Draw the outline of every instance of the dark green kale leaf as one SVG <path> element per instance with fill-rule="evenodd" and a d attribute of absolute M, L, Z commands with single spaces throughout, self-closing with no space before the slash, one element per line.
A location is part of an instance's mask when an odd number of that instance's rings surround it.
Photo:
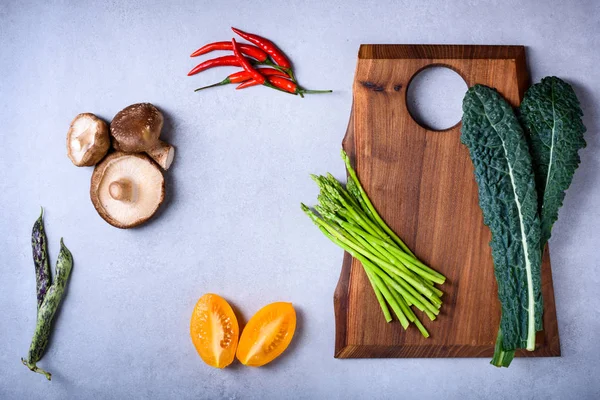
<path fill-rule="evenodd" d="M 575 171 L 580 163 L 578 151 L 586 146 L 583 135 L 586 129 L 581 120 L 583 114 L 578 100 L 571 86 L 557 77 L 545 77 L 541 82 L 530 87 L 526 93 L 520 107 L 521 117 L 524 129 L 528 133 L 538 194 L 540 200 L 539 211 L 541 218 L 541 243 L 542 250 L 550 237 L 552 227 L 558 216 L 558 210 L 562 206 L 566 191 L 570 185 Z"/>
<path fill-rule="evenodd" d="M 476 85 L 469 89 L 463 101 L 463 112 L 461 141 L 468 147 L 475 169 L 475 177 L 479 190 L 479 203 L 483 212 L 484 222 L 490 229 L 492 234 L 491 247 L 502 312 L 500 328 L 501 351 L 510 352 L 518 348 L 535 349 L 535 332 L 542 329 L 542 316 L 540 230 L 537 195 L 531 157 L 524 133 L 511 107 L 496 90 L 482 85 Z"/>

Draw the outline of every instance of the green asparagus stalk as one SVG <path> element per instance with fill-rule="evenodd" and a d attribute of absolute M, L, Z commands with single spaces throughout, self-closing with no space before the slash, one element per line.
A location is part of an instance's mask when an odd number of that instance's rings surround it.
<path fill-rule="evenodd" d="M 385 319 L 388 323 L 392 321 L 392 317 L 388 307 L 384 298 L 377 284 L 374 279 L 373 274 L 367 271 L 367 275 L 371 284 L 377 299 L 379 303 L 383 313 Z"/>
<path fill-rule="evenodd" d="M 408 328 L 409 322 L 406 316 L 402 311 L 399 305 L 394 297 L 387 287 L 375 272 L 377 267 L 366 259 L 359 255 L 358 254 L 358 258 L 366 269 L 367 275 L 371 275 L 377 284 L 383 295 L 391 307 L 398 318 L 400 322 L 402 327 L 406 330 Z"/>
<path fill-rule="evenodd" d="M 372 277 L 377 277 L 380 279 L 372 278 L 377 282 L 384 282 L 392 287 L 410 301 L 410 303 L 426 314 L 431 320 L 435 320 L 435 314 L 439 312 L 431 305 L 427 306 L 423 304 L 423 297 L 418 294 L 414 289 L 408 291 L 388 275 L 381 269 L 368 260 L 363 253 L 370 254 L 353 242 L 325 221 L 321 219 L 305 205 L 301 204 L 302 209 L 328 238 L 348 252 L 354 257 L 358 259 Z M 396 314 L 402 324 L 404 324 L 404 314 L 401 310 L 399 305 L 394 299 L 384 283 L 377 285 L 379 289 Z M 378 257 L 372 257 L 379 260 Z M 386 311 L 382 308 L 384 313 Z"/>
<path fill-rule="evenodd" d="M 360 193 L 366 205 L 379 225 L 388 233 L 401 248 L 409 254 L 414 257 L 414 255 L 412 252 L 405 244 L 387 225 L 378 214 L 359 181 L 357 175 L 355 171 L 352 167 L 349 158 L 344 150 L 341 151 L 342 158 L 344 161 L 348 172 L 351 178 L 354 182 Z"/>
<path fill-rule="evenodd" d="M 347 155 L 342 151 L 342 156 L 348 169 L 349 179 L 345 187 L 330 174 L 324 176 L 310 175 L 320 188 L 319 205 L 315 206 L 316 213 L 305 205 L 301 204 L 303 210 L 327 238 L 346 251 L 360 262 L 371 285 L 386 322 L 392 321 L 392 311 L 405 330 L 410 324 L 414 324 L 424 337 L 429 337 L 429 333 L 414 312 L 412 307 L 421 311 L 432 321 L 440 314 L 443 292 L 434 285 L 444 284 L 446 277 L 420 261 L 404 243 L 384 222 L 367 196 L 349 162 Z"/>

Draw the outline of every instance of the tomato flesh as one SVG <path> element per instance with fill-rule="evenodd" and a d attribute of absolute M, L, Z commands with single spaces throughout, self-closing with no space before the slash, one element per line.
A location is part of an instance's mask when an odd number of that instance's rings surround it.
<path fill-rule="evenodd" d="M 190 333 L 193 344 L 204 362 L 210 366 L 217 368 L 223 368 L 231 364 L 235 356 L 239 335 L 239 328 L 237 319 L 231 307 L 226 300 L 215 294 L 208 293 L 202 296 L 198 301 L 195 307 L 191 318 L 190 329 Z"/>
<path fill-rule="evenodd" d="M 283 353 L 290 343 L 294 335 L 296 324 L 296 313 L 291 303 L 277 302 L 268 305 L 264 307 L 253 316 L 245 327 L 240 338 L 236 355 L 239 361 L 245 365 L 258 367 L 267 364 Z"/>

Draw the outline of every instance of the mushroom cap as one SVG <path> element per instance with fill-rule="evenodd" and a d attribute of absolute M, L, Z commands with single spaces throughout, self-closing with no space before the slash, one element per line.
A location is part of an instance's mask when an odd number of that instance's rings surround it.
<path fill-rule="evenodd" d="M 77 115 L 72 121 L 67 134 L 67 155 L 75 166 L 92 166 L 98 163 L 106 154 L 110 146 L 110 141 L 108 127 L 106 123 L 95 115 L 91 113 L 83 113 Z"/>
<path fill-rule="evenodd" d="M 128 106 L 116 114 L 110 125 L 110 131 L 113 138 L 113 146 L 117 151 L 132 152 L 144 152 L 154 147 L 159 139 L 164 120 L 161 112 L 153 105 L 149 103 L 139 103 Z"/>
<path fill-rule="evenodd" d="M 115 152 L 106 157 L 101 163 L 96 166 L 92 175 L 90 194 L 91 200 L 101 217 L 113 226 L 124 229 L 140 225 L 153 216 L 163 201 L 165 192 L 165 184 L 163 175 L 159 167 L 146 154 L 130 154 L 119 152 Z"/>

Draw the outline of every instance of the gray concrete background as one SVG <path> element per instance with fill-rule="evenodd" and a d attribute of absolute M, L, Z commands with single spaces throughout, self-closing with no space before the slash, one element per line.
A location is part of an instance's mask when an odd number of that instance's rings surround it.
<path fill-rule="evenodd" d="M 444 398 L 592 399 L 600 397 L 598 332 L 600 328 L 598 225 L 600 221 L 599 149 L 600 1 L 398 1 L 214 2 L 38 1 L 0 1 L 0 8 L 0 212 L 0 397 L 4 399 L 173 398 L 180 399 L 257 398 L 275 399 Z M 317 190 L 307 174 L 330 172 L 341 178 L 345 172 L 338 154 L 351 107 L 351 84 L 360 43 L 421 43 L 524 44 L 534 81 L 552 73 L 572 82 L 583 104 L 588 144 L 550 242 L 563 357 L 550 359 L 517 359 L 507 371 L 492 368 L 485 359 L 334 360 L 334 332 L 332 296 L 339 274 L 342 252 L 321 235 L 299 209 L 299 202 L 315 203 Z M 65 155 L 65 135 L 71 119 L 80 112 L 91 111 L 108 120 L 123 107 L 142 100 L 156 104 L 168 117 L 163 135 L 177 148 L 176 160 L 167 174 L 168 198 L 157 219 L 136 230 L 118 230 L 105 223 L 95 212 L 88 195 L 91 168 L 75 168 Z M 239 311 L 245 321 L 265 303 L 282 300 L 294 302 L 300 316 L 296 336 L 286 354 L 269 366 L 258 370 L 237 365 L 222 371 L 206 367 L 196 353 L 188 336 L 189 316 L 198 297 L 207 291 L 223 294 Z M 259 88 L 237 92 L 230 86 L 195 95 L 191 89 L 222 79 L 229 70 L 215 69 L 189 79 L 185 74 L 196 63 L 187 56 L 203 43 L 232 38 L 231 25 L 266 35 L 278 43 L 294 60 L 300 80 L 308 88 L 336 90 L 333 94 L 300 99 Z M 55 374 L 52 383 L 29 371 L 18 360 L 27 352 L 35 321 L 35 284 L 29 234 L 42 204 L 45 208 L 51 258 L 54 263 L 61 235 L 74 254 L 75 264 L 68 290 L 46 355 L 40 365 Z"/>

